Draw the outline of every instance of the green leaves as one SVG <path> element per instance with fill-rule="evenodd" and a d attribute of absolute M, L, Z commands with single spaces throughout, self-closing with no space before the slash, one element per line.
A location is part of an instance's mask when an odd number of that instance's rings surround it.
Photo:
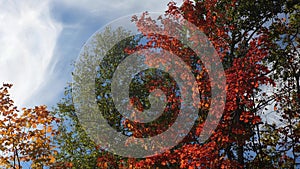
<path fill-rule="evenodd" d="M 217 50 L 225 68 L 227 81 L 226 88 L 227 93 L 226 106 L 219 126 L 207 142 L 200 144 L 197 139 L 202 131 L 204 118 L 210 108 L 210 89 L 209 78 L 205 72 L 205 68 L 195 71 L 198 85 L 200 92 L 204 98 L 199 104 L 199 120 L 187 137 L 175 148 L 163 154 L 143 159 L 125 159 L 108 153 L 103 150 L 103 145 L 97 145 L 93 142 L 80 124 L 73 105 L 71 88 L 66 88 L 66 98 L 58 106 L 56 113 L 62 118 L 63 122 L 59 127 L 60 134 L 55 138 L 60 151 L 56 156 L 59 165 L 68 168 L 146 168 L 164 167 L 183 168 L 205 167 L 210 168 L 261 168 L 267 165 L 272 168 L 294 168 L 300 153 L 299 118 L 300 92 L 299 27 L 300 19 L 299 14 L 300 7 L 296 1 L 254 0 L 226 0 L 218 1 L 210 0 L 196 1 L 186 1 L 179 7 L 171 2 L 167 11 L 168 15 L 182 15 L 186 19 L 194 24 L 209 37 Z M 99 34 L 94 40 L 92 51 L 87 48 L 83 55 L 82 64 L 75 65 L 81 70 L 91 71 L 92 64 L 99 64 L 96 81 L 96 98 L 100 111 L 114 129 L 126 135 L 138 137 L 154 136 L 157 125 L 142 125 L 128 121 L 114 109 L 110 91 L 111 79 L 116 68 L 122 59 L 131 53 L 135 52 L 135 49 L 125 49 L 127 44 L 134 46 L 138 43 L 132 38 L 128 39 L 111 49 L 100 64 L 92 61 L 91 56 L 104 53 L 100 50 L 106 48 L 106 40 L 114 40 L 108 37 L 121 36 L 124 30 L 120 29 L 113 31 L 108 27 L 103 34 Z M 141 110 L 149 108 L 150 102 L 147 98 L 149 91 L 144 88 L 146 84 L 168 82 L 172 87 L 171 80 L 164 75 L 156 81 L 144 80 L 143 76 L 156 74 L 150 71 L 138 74 L 132 82 L 130 92 L 132 105 Z M 157 36 L 149 35 L 149 41 L 141 48 L 153 47 L 170 51 L 180 56 L 186 61 L 190 61 L 193 68 L 196 69 L 202 61 L 195 61 L 191 59 L 194 53 L 174 39 L 163 36 Z M 268 113 L 271 111 L 278 113 L 282 127 L 261 122 L 261 112 Z M 161 118 L 159 122 L 166 122 L 174 120 L 170 114 L 175 112 L 171 105 L 166 108 L 170 113 Z M 262 86 L 272 85 L 277 87 L 270 93 L 266 94 Z M 79 83 L 84 81 L 85 76 L 74 73 L 74 80 Z M 168 85 L 157 85 L 168 92 Z M 0 108 L 7 112 L 11 108 L 7 105 Z M 275 101 L 276 106 L 271 108 L 268 106 Z M 136 16 L 133 21 L 140 23 Z M 137 62 L 150 63 L 138 59 Z M 180 100 L 173 96 L 174 102 Z M 82 94 L 83 99 L 88 96 Z M 196 38 L 190 35 L 191 40 Z M 161 131 L 165 130 L 159 126 Z"/>

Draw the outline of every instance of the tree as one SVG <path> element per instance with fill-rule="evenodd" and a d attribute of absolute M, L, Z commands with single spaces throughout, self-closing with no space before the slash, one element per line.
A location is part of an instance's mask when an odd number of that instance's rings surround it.
<path fill-rule="evenodd" d="M 14 104 L 13 100 L 10 99 L 10 96 L 8 90 L 13 86 L 10 84 L 3 84 L 3 87 L 0 88 L 0 113 L 1 117 L 0 124 L 0 151 L 1 149 L 0 165 L 7 168 L 22 168 L 21 162 L 25 162 L 32 161 L 31 168 L 42 168 L 45 166 L 49 166 L 55 162 L 54 153 L 55 155 L 55 146 L 52 141 L 52 137 L 57 134 L 57 130 L 53 128 L 53 122 L 59 122 L 59 120 L 50 113 L 46 108 L 46 106 L 37 106 L 33 109 L 29 109 L 23 108 L 21 113 Z"/>
<path fill-rule="evenodd" d="M 274 21 L 270 27 L 272 36 L 271 35 L 272 40 L 276 47 L 272 48 L 272 56 L 268 58 L 268 61 L 274 70 L 271 76 L 276 82 L 278 84 L 276 89 L 273 94 L 275 97 L 275 104 L 273 109 L 279 116 L 280 125 L 272 127 L 272 130 L 277 132 L 278 138 L 276 142 L 266 135 L 265 133 L 263 139 L 269 143 L 271 143 L 274 148 L 273 154 L 278 154 L 276 161 L 281 161 L 280 167 L 295 167 L 299 166 L 299 161 L 298 163 L 300 153 L 299 146 L 300 137 L 299 128 L 299 123 L 300 87 L 300 83 L 299 79 L 300 75 L 299 48 L 300 41 L 299 40 L 299 27 L 300 29 L 299 21 L 300 17 L 299 12 L 299 4 L 295 1 L 287 1 L 283 11 L 284 17 L 278 18 Z M 265 124 L 268 126 L 271 124 Z M 269 144 L 265 144 L 266 147 Z"/>
<path fill-rule="evenodd" d="M 80 124 L 77 117 L 75 113 L 74 106 L 71 98 L 66 98 L 59 103 L 56 111 L 60 118 L 61 122 L 58 127 L 59 134 L 55 136 L 55 142 L 58 146 L 58 152 L 55 156 L 57 162 L 51 167 L 56 168 L 73 168 L 71 167 L 78 168 L 94 168 L 97 163 L 97 157 L 101 154 L 98 153 L 96 144 L 91 140 L 83 128 Z M 69 89 L 65 92 L 68 93 L 65 97 L 70 96 Z"/>
<path fill-rule="evenodd" d="M 155 48 L 159 50 L 146 52 L 146 60 L 136 60 L 150 66 L 163 64 L 159 58 L 149 61 L 153 56 L 155 52 L 161 52 L 160 58 L 168 57 L 163 51 L 168 51 L 180 57 L 192 70 L 193 75 L 196 79 L 197 87 L 192 89 L 199 91 L 200 98 L 197 121 L 190 132 L 178 145 L 162 154 L 140 159 L 123 158 L 104 152 L 102 145 L 92 145 L 99 148 L 89 148 L 96 152 L 94 157 L 98 159 L 97 165 L 103 168 L 248 168 L 261 168 L 268 164 L 271 168 L 296 167 L 299 156 L 299 65 L 299 7 L 296 1 L 281 1 L 258 0 L 254 1 L 240 0 L 231 1 L 227 0 L 218 1 L 214 0 L 196 1 L 187 0 L 179 7 L 173 2 L 169 3 L 166 15 L 173 16 L 178 19 L 174 22 L 162 17 L 156 22 L 145 13 L 142 17 L 132 17 L 144 39 L 143 43 L 137 43 L 130 39 L 131 45 L 127 48 L 128 42 L 120 49 L 113 48 L 109 56 L 104 58 L 104 62 L 98 66 L 100 78 L 96 78 L 97 84 L 96 90 L 99 107 L 111 126 L 125 135 L 140 138 L 150 137 L 163 132 L 173 123 L 177 116 L 181 100 L 179 91 L 175 81 L 167 74 L 158 70 L 152 69 L 140 73 L 132 80 L 129 95 L 133 106 L 140 110 L 148 109 L 151 104 L 147 97 L 155 89 L 161 89 L 166 96 L 168 103 L 162 116 L 153 123 L 140 123 L 131 121 L 121 116 L 114 107 L 112 98 L 110 96 L 111 79 L 117 65 L 127 56 L 142 49 Z M 197 58 L 196 53 L 177 39 L 159 34 L 147 34 L 148 30 L 159 27 L 162 32 L 172 32 L 176 27 L 171 26 L 181 22 L 181 16 L 193 24 L 207 36 L 214 46 L 222 62 L 226 76 L 226 100 L 224 112 L 217 128 L 206 142 L 199 142 L 204 123 L 211 105 L 212 93 L 210 78 L 217 78 L 208 74 L 208 70 L 203 63 L 204 61 Z M 281 121 L 286 124 L 281 127 L 270 124 L 264 124 L 261 120 L 261 113 L 265 111 L 272 102 L 276 102 L 275 111 L 281 114 Z M 83 62 L 87 64 L 81 68 L 88 68 L 93 62 L 84 62 L 101 50 L 92 47 L 94 53 L 87 48 Z M 187 32 L 183 26 L 181 33 L 185 38 L 185 43 L 200 39 L 191 32 Z M 275 87 L 279 90 L 271 94 L 266 94 L 261 87 L 267 85 Z M 58 111 L 73 113 L 72 102 L 67 102 L 65 108 Z M 288 20 L 280 19 L 283 13 L 289 16 Z M 178 76 L 185 76 L 184 71 L 176 72 Z M 100 34 L 97 45 L 103 45 Z M 76 125 L 78 124 L 76 115 L 72 115 Z M 83 151 L 82 157 L 92 155 Z M 75 73 L 75 78 L 83 78 L 79 74 Z M 75 128 L 75 133 L 84 131 Z M 94 160 L 90 167 L 96 166 Z M 215 112 L 210 112 L 215 116 L 219 115 Z M 223 86 L 216 86 L 220 91 Z M 73 138 L 73 133 L 67 138 Z M 176 60 L 169 60 L 170 64 Z M 171 65 L 168 69 L 175 69 Z M 70 140 L 63 136 L 63 140 Z M 74 146 L 72 150 L 78 150 Z"/>
<path fill-rule="evenodd" d="M 209 142 L 202 144 L 197 144 L 187 141 L 171 154 L 164 154 L 152 159 L 157 166 L 159 162 L 168 166 L 176 166 L 184 168 L 199 166 L 216 168 L 229 167 L 227 166 L 241 168 L 245 166 L 245 147 L 247 142 L 255 133 L 261 120 L 258 113 L 269 101 L 262 99 L 258 105 L 255 101 L 260 90 L 259 86 L 266 84 L 275 85 L 272 79 L 267 76 L 270 72 L 267 66 L 263 65 L 262 61 L 271 54 L 272 43 L 269 38 L 268 28 L 265 23 L 274 18 L 279 14 L 284 3 L 281 1 L 215 1 L 206 0 L 208 1 L 185 1 L 181 7 L 177 7 L 174 3 L 170 3 L 167 14 L 176 16 L 181 15 L 186 19 L 194 24 L 207 35 L 214 45 L 219 54 L 225 68 L 227 85 L 227 91 L 226 105 L 223 116 L 218 128 L 210 138 Z M 178 49 L 182 49 L 180 45 L 173 45 L 175 40 L 170 39 L 156 35 L 150 35 L 151 39 L 156 46 L 154 46 L 173 51 L 184 52 L 183 57 L 190 57 L 192 54 Z M 153 22 L 143 16 L 140 20 L 136 20 L 139 25 L 142 32 L 151 29 Z M 172 31 L 162 20 L 162 24 L 166 27 L 164 31 Z M 201 123 L 198 127 L 201 132 Z M 190 39 L 194 37 L 191 34 Z"/>
<path fill-rule="evenodd" d="M 85 83 L 85 79 L 87 75 L 90 75 L 90 71 L 95 71 L 95 67 L 99 68 L 97 73 L 102 75 L 96 78 L 95 95 L 97 99 L 98 108 L 103 116 L 107 119 L 111 127 L 128 135 L 125 128 L 127 128 L 122 122 L 123 118 L 116 110 L 110 111 L 113 107 L 112 99 L 110 96 L 109 98 L 111 81 L 107 80 L 112 78 L 113 73 L 121 60 L 128 55 L 125 51 L 125 48 L 129 47 L 136 43 L 137 43 L 138 36 L 130 36 L 131 33 L 121 28 L 113 29 L 107 26 L 103 33 L 99 33 L 94 36 L 91 43 L 83 51 L 80 59 L 75 66 L 78 71 L 73 73 L 74 83 L 79 84 Z M 79 121 L 79 114 L 75 111 L 74 94 L 77 89 L 75 84 L 70 84 L 66 89 L 65 94 L 65 98 L 57 105 L 56 114 L 62 119 L 62 123 L 58 127 L 60 134 L 55 137 L 59 150 L 56 156 L 57 162 L 54 166 L 57 168 L 105 168 L 109 167 L 116 168 L 117 166 L 122 164 L 119 157 L 107 152 L 93 140 Z M 110 47 L 110 43 L 104 41 L 109 39 L 112 40 L 117 39 L 117 37 L 126 38 L 115 46 L 105 55 L 104 50 Z M 95 60 L 96 56 L 103 56 L 104 56 L 102 64 Z M 84 98 L 92 93 L 88 92 L 79 96 Z M 90 109 L 90 104 L 85 104 L 83 109 Z"/>

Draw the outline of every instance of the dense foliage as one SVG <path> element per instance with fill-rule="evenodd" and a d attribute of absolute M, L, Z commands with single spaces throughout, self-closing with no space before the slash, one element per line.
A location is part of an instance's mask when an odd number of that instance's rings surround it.
<path fill-rule="evenodd" d="M 166 96 L 167 104 L 162 116 L 153 122 L 147 123 L 133 122 L 123 117 L 116 109 L 111 96 L 111 79 L 118 65 L 129 55 L 139 50 L 153 48 L 166 50 L 178 56 L 188 65 L 192 68 L 198 88 L 192 90 L 198 90 L 201 95 L 198 107 L 198 117 L 192 129 L 178 145 L 162 154 L 140 159 L 123 157 L 107 152 L 104 146 L 96 144 L 81 124 L 72 99 L 72 90 L 71 85 L 67 87 L 65 97 L 58 105 L 54 113 L 62 120 L 57 126 L 58 132 L 51 127 L 51 122 L 58 120 L 47 111 L 45 107 L 37 107 L 33 109 L 23 109 L 24 113 L 19 114 L 9 97 L 7 90 L 11 85 L 4 85 L 0 90 L 0 112 L 3 117 L 0 121 L 0 150 L 7 154 L 0 158 L 1 166 L 18 168 L 21 161 L 33 161 L 32 167 L 50 166 L 54 168 L 264 168 L 300 168 L 300 49 L 300 3 L 295 0 L 220 0 L 185 0 L 181 6 L 177 6 L 175 2 L 169 2 L 166 16 L 175 16 L 179 22 L 181 17 L 192 23 L 207 36 L 214 46 L 222 63 L 226 77 L 226 97 L 225 108 L 217 127 L 206 142 L 199 142 L 204 122 L 211 105 L 211 82 L 204 64 L 196 57 L 196 53 L 175 38 L 153 34 L 147 34 L 148 30 L 158 25 L 146 12 L 141 16 L 135 16 L 132 20 L 140 30 L 140 35 L 132 36 L 122 28 L 113 29 L 107 27 L 103 34 L 97 34 L 90 49 L 86 47 L 80 64 L 75 65 L 84 72 L 93 71 L 90 67 L 97 66 L 97 74 L 95 91 L 98 108 L 111 127 L 129 137 L 144 138 L 153 136 L 163 132 L 174 123 L 181 105 L 180 91 L 176 82 L 169 74 L 157 69 L 149 69 L 137 74 L 131 82 L 129 90 L 130 103 L 139 111 L 148 109 L 154 101 L 147 98 L 156 89 L 160 89 Z M 101 49 L 107 48 L 105 39 L 113 39 L 121 36 L 128 37 L 109 50 L 100 65 L 92 60 L 94 56 L 103 54 Z M 161 31 L 170 32 L 172 28 L 163 16 L 160 20 Z M 148 61 L 147 57 L 151 57 L 155 52 L 146 53 L 146 60 L 135 60 L 150 66 L 166 63 Z M 84 81 L 85 76 L 74 71 L 73 77 L 78 84 Z M 274 114 L 277 118 L 276 123 L 270 123 L 267 114 Z M 186 41 L 193 41 L 198 38 L 191 33 L 187 37 Z M 55 139 L 52 143 L 52 137 L 49 133 L 55 135 Z M 57 151 L 53 150 L 53 144 L 57 145 Z M 180 77 L 185 75 L 179 71 Z M 209 112 L 216 116 L 217 112 Z M 182 34 L 187 34 L 183 29 Z M 160 53 L 163 58 L 165 53 Z"/>
<path fill-rule="evenodd" d="M 165 15 L 182 16 L 203 31 L 214 45 L 220 56 L 226 75 L 226 98 L 225 109 L 221 120 L 217 128 L 208 141 L 201 143 L 197 142 L 200 133 L 208 110 L 210 106 L 210 84 L 205 69 L 200 61 L 192 59 L 195 53 L 183 45 L 176 39 L 160 35 L 141 34 L 149 41 L 130 49 L 126 48 L 124 52 L 129 54 L 141 49 L 158 48 L 173 52 L 180 57 L 196 71 L 192 72 L 197 77 L 198 89 L 203 97 L 209 99 L 202 99 L 199 108 L 199 118 L 196 122 L 194 127 L 182 142 L 168 152 L 151 157 L 140 159 L 122 158 L 106 152 L 89 140 L 84 140 L 85 146 L 73 147 L 73 151 L 89 145 L 91 151 L 77 154 L 72 159 L 60 158 L 77 166 L 73 168 L 80 168 L 73 159 L 89 157 L 93 162 L 86 161 L 86 165 L 92 168 L 96 166 L 100 168 L 232 168 L 261 168 L 266 166 L 270 168 L 288 168 L 299 167 L 300 143 L 299 103 L 300 98 L 299 40 L 299 13 L 300 7 L 296 1 L 253 1 L 239 0 L 229 1 L 225 0 L 221 1 L 210 0 L 202 1 L 190 1 L 186 0 L 179 8 L 174 2 L 170 2 Z M 132 103 L 141 110 L 149 108 L 149 100 L 146 99 L 153 87 L 175 92 L 177 89 L 171 78 L 154 70 L 149 70 L 136 76 L 131 85 L 135 90 L 131 93 Z M 168 103 L 169 108 L 158 121 L 164 125 L 135 123 L 125 119 L 119 115 L 107 118 L 111 125 L 128 136 L 145 137 L 155 135 L 158 131 L 163 132 L 168 124 L 172 123 L 173 118 L 177 111 L 176 106 L 172 107 L 172 102 Z M 145 14 L 141 16 L 134 17 L 133 20 L 143 33 L 157 24 Z M 109 79 L 113 71 L 107 73 L 107 70 L 114 70 L 115 61 L 111 55 L 106 62 L 110 63 L 108 67 L 101 67 L 99 71 Z M 76 117 L 74 110 L 68 111 L 67 107 L 72 106 L 70 98 L 60 105 L 59 113 L 64 111 L 64 115 Z M 277 123 L 268 123 L 268 119 L 262 122 L 262 116 L 269 113 L 275 113 L 278 118 Z M 99 99 L 99 106 L 103 112 L 111 102 L 107 99 Z M 98 91 L 109 92 L 110 85 L 104 85 L 99 78 Z M 180 98 L 170 94 L 166 98 L 176 103 Z M 162 18 L 163 31 L 171 31 Z M 76 129 L 70 131 L 78 133 L 85 133 L 81 130 Z M 67 141 L 70 137 L 63 136 L 61 141 Z M 198 64 L 204 68 L 200 70 L 196 70 Z M 73 140 L 77 143 L 83 144 L 82 140 Z M 144 77 L 151 76 L 152 80 Z M 148 63 L 146 59 L 145 64 L 156 64 Z M 72 120 L 78 125 L 77 120 Z M 118 114 L 116 110 L 113 114 Z M 67 155 L 72 157 L 72 153 Z M 193 38 L 192 34 L 189 38 Z"/>
<path fill-rule="evenodd" d="M 17 169 L 22 168 L 21 162 L 22 163 L 31 161 L 31 167 L 36 169 L 41 168 L 54 164 L 56 160 L 54 156 L 56 152 L 53 140 L 53 136 L 58 134 L 58 132 L 54 127 L 53 123 L 58 123 L 59 119 L 57 118 L 51 113 L 46 109 L 46 106 L 37 106 L 32 109 L 23 108 L 21 113 L 14 104 L 14 103 L 9 94 L 9 89 L 13 86 L 10 84 L 4 84 L 0 89 L 0 113 L 1 117 L 0 122 L 0 154 L 1 152 L 0 160 L 0 164 L 1 168 L 10 168 Z"/>

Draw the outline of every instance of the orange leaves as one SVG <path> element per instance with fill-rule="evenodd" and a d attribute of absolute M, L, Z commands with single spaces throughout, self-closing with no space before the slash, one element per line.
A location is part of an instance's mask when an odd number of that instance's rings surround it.
<path fill-rule="evenodd" d="M 269 71 L 267 67 L 262 64 L 262 60 L 269 55 L 269 47 L 268 36 L 264 33 L 260 33 L 255 34 L 254 38 L 250 38 L 246 41 L 249 32 L 239 30 L 241 25 L 237 24 L 231 12 L 237 10 L 235 7 L 236 3 L 227 1 L 220 3 L 215 0 L 197 1 L 185 0 L 181 7 L 177 7 L 175 3 L 169 3 L 169 8 L 166 15 L 183 16 L 186 20 L 195 24 L 197 28 L 204 32 L 212 43 L 223 61 L 226 74 L 226 105 L 222 119 L 218 128 L 211 136 L 209 141 L 202 146 L 196 144 L 198 136 L 202 134 L 204 117 L 199 118 L 191 137 L 187 137 L 175 151 L 176 155 L 164 154 L 155 158 L 158 165 L 166 166 L 172 160 L 176 160 L 177 166 L 175 167 L 188 168 L 200 167 L 207 168 L 216 168 L 211 166 L 212 161 L 218 163 L 217 168 L 232 168 L 233 161 L 224 158 L 220 159 L 220 150 L 229 144 L 235 142 L 249 132 L 249 126 L 258 125 L 262 119 L 253 112 L 256 104 L 253 98 L 259 89 L 260 85 L 273 83 L 271 79 L 266 76 Z M 197 86 L 193 90 L 198 90 L 203 99 L 198 103 L 199 110 L 199 114 L 206 114 L 211 104 L 209 95 L 211 92 L 209 78 L 215 78 L 205 76 L 204 66 L 196 60 L 191 59 L 195 53 L 188 49 L 177 40 L 159 35 L 146 35 L 149 40 L 147 46 L 169 51 L 178 56 L 188 65 L 194 64 L 193 69 L 197 69 L 194 74 L 197 81 Z M 143 17 L 140 19 L 135 18 L 138 27 L 142 32 L 149 29 L 154 26 L 158 26 Z M 165 25 L 168 21 L 166 20 L 161 28 L 163 32 L 172 31 L 171 24 Z M 202 39 L 190 33 L 187 40 L 192 41 L 200 41 Z M 157 65 L 161 64 L 158 59 L 154 61 L 146 60 L 145 64 L 149 65 L 152 64 Z M 179 71 L 180 78 L 185 79 L 185 74 Z M 138 102 L 132 100 L 133 105 L 139 106 Z M 131 129 L 134 124 L 128 124 L 127 127 Z M 162 64 L 172 63 L 173 62 L 168 60 Z M 132 132 L 136 135 L 142 130 Z M 166 157 L 169 161 L 163 160 Z M 199 97 L 193 95 L 193 98 Z M 146 128 L 151 131 L 151 128 Z"/>
<path fill-rule="evenodd" d="M 66 163 L 65 166 L 65 167 L 70 168 L 74 167 L 73 166 L 73 163 L 69 162 L 70 163 Z"/>
<path fill-rule="evenodd" d="M 204 110 L 208 110 L 210 106 L 210 105 L 209 101 L 204 101 L 202 100 L 199 104 L 199 108 Z"/>
<path fill-rule="evenodd" d="M 240 120 L 246 123 L 248 123 L 250 119 L 252 119 L 253 116 L 252 113 L 248 112 L 242 112 L 241 117 L 240 115 Z"/>
<path fill-rule="evenodd" d="M 54 156 L 50 156 L 49 158 L 50 160 L 48 161 L 52 164 L 55 163 L 56 160 Z"/>
<path fill-rule="evenodd" d="M 175 15 L 181 13 L 183 17 L 193 24 L 198 28 L 204 32 L 216 47 L 217 51 L 220 52 L 220 57 L 224 57 L 228 51 L 227 43 L 225 43 L 225 39 L 229 37 L 222 22 L 226 22 L 225 14 L 216 8 L 216 1 L 192 2 L 194 1 L 185 1 L 181 7 L 176 7 L 174 3 L 169 4 L 168 15 Z M 198 90 L 202 98 L 202 100 L 198 103 L 199 109 L 199 114 L 203 115 L 208 112 L 210 105 L 211 85 L 209 79 L 215 77 L 208 77 L 206 69 L 203 65 L 202 61 L 195 56 L 195 52 L 190 49 L 177 39 L 160 35 L 145 35 L 149 41 L 145 48 L 150 46 L 155 48 L 173 52 L 171 53 L 178 56 L 185 62 L 179 63 L 174 63 L 174 65 L 186 64 L 191 66 L 196 79 L 198 88 L 193 88 L 193 90 Z M 176 155 L 166 154 L 155 157 L 158 164 L 163 166 L 167 164 L 167 160 L 161 160 L 160 158 L 168 158 L 168 164 L 173 160 L 183 168 L 193 168 L 196 166 L 210 166 L 209 161 L 203 159 L 199 160 L 204 157 L 209 159 L 210 158 L 214 159 L 214 155 L 218 155 L 211 153 L 217 148 L 213 143 L 209 143 L 202 147 L 200 146 L 193 146 L 189 143 L 194 142 L 193 138 L 188 138 L 181 144 L 183 145 Z M 141 32 L 148 32 L 153 26 L 152 22 L 146 19 L 144 15 L 140 19 L 134 18 L 135 21 L 138 28 Z M 145 64 L 150 66 L 162 64 L 166 65 L 167 70 L 173 70 L 174 68 L 167 65 L 169 63 L 173 63 L 173 60 L 169 60 L 164 63 L 160 61 L 162 59 L 151 60 L 146 58 Z M 168 22 L 168 20 L 161 19 L 163 24 L 162 31 L 169 32 L 174 31 L 172 27 L 172 22 Z M 206 119 L 202 116 L 197 124 L 193 134 L 197 133 L 197 136 L 200 136 L 203 125 L 201 124 Z M 190 33 L 187 39 L 189 41 L 202 41 L 201 37 L 197 36 L 196 34 Z M 151 129 L 144 127 L 138 131 L 133 129 L 133 135 L 136 136 L 142 131 L 145 133 L 149 133 L 149 131 L 144 132 L 144 129 L 152 131 Z M 175 72 L 184 80 L 189 80 L 183 70 Z M 131 100 L 131 104 L 139 108 L 139 103 L 133 97 Z M 134 124 L 125 123 L 129 129 L 135 128 Z M 175 110 L 176 106 L 177 105 L 173 104 L 169 108 L 171 112 Z M 230 139 L 225 136 L 222 140 L 226 142 Z M 168 97 L 168 101 L 171 101 L 172 97 Z M 148 52 L 146 56 L 152 56 Z M 193 95 L 193 98 L 200 97 Z M 195 43 L 191 45 L 200 45 Z M 161 130 L 160 126 L 157 130 Z M 211 144 L 210 147 L 206 145 Z"/>
<path fill-rule="evenodd" d="M 242 114 L 240 116 L 240 121 L 244 122 L 245 123 L 250 123 L 255 125 L 256 124 L 260 123 L 261 121 L 261 120 L 260 116 L 254 116 L 253 113 L 249 112 L 242 112 Z"/>
<path fill-rule="evenodd" d="M 224 143 L 229 141 L 229 136 L 222 136 L 218 138 L 218 142 L 224 142 Z"/>
<path fill-rule="evenodd" d="M 277 111 L 278 107 L 277 109 L 277 106 L 274 106 L 274 111 Z"/>
<path fill-rule="evenodd" d="M 0 140 L 0 145 L 2 153 L 6 154 L 6 158 L 0 158 L 0 164 L 5 162 L 11 163 L 12 167 L 17 167 L 18 164 L 12 163 L 15 159 L 17 157 L 19 161 L 32 161 L 32 168 L 40 168 L 41 164 L 48 165 L 53 163 L 56 161 L 52 155 L 52 151 L 54 147 L 49 136 L 51 134 L 55 134 L 56 130 L 51 127 L 53 121 L 58 120 L 53 116 L 49 112 L 46 108 L 46 106 L 37 106 L 33 109 L 29 109 L 23 108 L 22 111 L 24 112 L 19 112 L 15 106 L 13 105 L 13 101 L 9 98 L 8 89 L 13 85 L 4 85 L 0 89 L 0 114 L 3 116 L 0 120 L 0 131 L 1 135 Z"/>
<path fill-rule="evenodd" d="M 45 127 L 46 129 L 46 133 L 53 133 L 53 127 L 51 126 Z"/>
<path fill-rule="evenodd" d="M 255 116 L 252 120 L 252 124 L 255 124 L 253 125 L 260 123 L 261 122 L 261 118 L 259 116 Z"/>

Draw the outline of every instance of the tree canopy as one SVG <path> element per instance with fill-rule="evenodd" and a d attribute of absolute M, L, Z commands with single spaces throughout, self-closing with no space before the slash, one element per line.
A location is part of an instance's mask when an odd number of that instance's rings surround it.
<path fill-rule="evenodd" d="M 135 35 L 121 27 L 115 28 L 108 27 L 101 33 L 96 33 L 83 50 L 79 59 L 74 66 L 73 82 L 66 87 L 65 96 L 58 104 L 52 115 L 43 105 L 31 109 L 23 109 L 22 114 L 14 105 L 7 92 L 11 85 L 5 84 L 0 89 L 0 152 L 4 152 L 4 156 L 0 157 L 0 165 L 9 168 L 20 168 L 21 161 L 32 161 L 32 168 L 40 168 L 47 166 L 54 168 L 222 168 L 300 168 L 300 123 L 299 119 L 300 107 L 300 3 L 295 0 L 193 0 L 186 0 L 179 6 L 174 2 L 170 2 L 164 16 L 153 18 L 146 12 L 139 16 L 133 16 L 132 20 L 141 34 Z M 139 158 L 125 157 L 115 152 L 123 150 L 109 149 L 111 144 L 124 144 L 124 151 L 133 139 L 128 139 L 126 143 L 117 138 L 111 139 L 107 130 L 111 128 L 129 138 L 150 138 L 165 132 L 173 125 L 177 124 L 176 119 L 180 117 L 182 108 L 190 108 L 185 113 L 191 113 L 191 120 L 183 123 L 182 128 L 192 123 L 192 127 L 179 143 L 164 152 Z M 152 67 L 134 74 L 126 91 L 126 79 L 112 80 L 116 73 L 131 74 L 137 65 Z M 116 100 L 122 103 L 128 103 L 131 111 L 128 116 L 119 110 L 114 95 L 122 95 L 125 90 L 129 98 Z M 164 142 L 176 136 L 175 132 L 164 138 L 161 144 L 157 142 L 152 146 L 139 147 L 135 152 L 164 147 Z M 146 115 L 141 113 L 156 106 L 164 106 L 162 113 L 155 120 L 148 122 L 147 118 L 157 117 L 155 113 Z M 122 64 L 128 57 L 140 51 L 144 52 L 144 57 L 138 57 L 129 64 Z M 85 118 L 93 121 L 94 134 L 80 121 Z M 99 111 L 109 126 L 97 123 L 98 115 L 89 112 Z M 210 137 L 203 141 L 207 124 L 217 127 L 209 133 Z M 277 119 L 276 123 L 270 123 L 266 118 L 269 113 L 276 115 Z M 201 54 L 194 50 L 198 45 L 206 47 Z M 226 80 L 218 84 L 213 81 L 223 76 L 223 72 Z M 97 142 L 97 137 L 110 138 L 107 142 L 103 141 Z M 210 48 L 214 48 L 217 58 L 211 57 Z M 197 103 L 185 103 L 183 98 L 189 98 Z M 114 85 L 120 87 L 119 93 L 114 93 L 113 89 Z M 145 121 L 133 121 L 134 117 L 142 117 Z M 188 66 L 192 74 L 186 73 L 184 65 Z M 93 83 L 86 83 L 92 73 Z M 178 31 L 178 37 L 165 36 L 173 34 Z M 194 27 L 187 27 L 186 21 L 194 25 Z M 159 30 L 161 34 L 150 33 L 154 30 Z M 222 71 L 216 71 L 217 66 L 222 66 Z M 197 33 L 201 31 L 208 41 Z M 176 55 L 180 60 L 173 59 L 171 55 Z M 91 102 L 96 102 L 96 107 L 92 106 Z M 101 61 L 97 60 L 99 56 L 103 56 Z M 162 70 L 160 65 L 167 65 Z M 115 42 L 116 39 L 123 39 L 119 42 Z M 82 111 L 77 112 L 79 105 Z M 76 97 L 81 97 L 80 103 Z M 53 122 L 58 122 L 55 128 Z M 102 133 L 96 132 L 101 128 Z M 190 83 L 190 79 L 196 79 Z M 225 93 L 226 98 L 221 94 Z M 197 115 L 195 119 L 193 113 Z M 90 95 L 94 96 L 91 100 Z"/>
<path fill-rule="evenodd" d="M 176 146 L 162 154 L 138 159 L 121 157 L 104 151 L 105 149 L 91 140 L 87 139 L 84 130 L 78 128 L 70 132 L 85 134 L 84 138 L 78 137 L 79 140 L 74 139 L 74 143 L 89 143 L 84 145 L 70 146 L 70 151 L 78 150 L 83 147 L 92 146 L 73 156 L 74 158 L 88 157 L 94 161 L 85 163 L 91 168 L 97 166 L 101 168 L 261 168 L 265 166 L 272 168 L 291 168 L 299 166 L 299 136 L 299 109 L 300 87 L 299 54 L 299 4 L 295 1 L 264 1 L 228 0 L 216 1 L 212 0 L 198 1 L 191 1 L 187 0 L 179 7 L 173 1 L 169 3 L 166 15 L 178 17 L 182 16 L 205 34 L 212 43 L 222 62 L 226 77 L 226 99 L 224 112 L 218 126 L 208 140 L 203 143 L 199 141 L 205 120 L 211 104 L 211 83 L 208 74 L 207 69 L 201 60 L 197 59 L 195 52 L 175 38 L 154 34 L 146 33 L 158 24 L 146 13 L 142 16 L 134 16 L 133 20 L 141 32 L 140 36 L 148 39 L 142 43 L 138 43 L 139 39 L 132 38 L 118 48 L 113 48 L 110 53 L 99 66 L 99 72 L 100 77 L 96 79 L 96 87 L 99 109 L 105 116 L 111 126 L 125 135 L 138 138 L 145 138 L 153 136 L 165 131 L 174 121 L 180 108 L 180 91 L 174 80 L 167 74 L 157 69 L 150 69 L 136 75 L 131 82 L 129 93 L 132 104 L 140 111 L 147 109 L 152 105 L 148 98 L 153 89 L 161 89 L 166 96 L 167 102 L 165 110 L 161 117 L 150 123 L 137 123 L 124 118 L 114 107 L 112 98 L 110 96 L 111 78 L 117 65 L 121 62 L 123 58 L 141 49 L 155 48 L 173 52 L 192 68 L 201 97 L 198 109 L 198 118 L 189 134 Z M 64 115 L 76 118 L 72 105 L 71 93 L 68 93 L 68 98 L 59 107 L 58 112 L 63 112 Z M 279 117 L 278 124 L 272 124 L 261 120 L 265 113 L 274 113 Z M 172 30 L 166 19 L 160 18 L 162 31 L 171 32 Z M 69 151 L 70 158 L 61 158 L 62 161 L 72 163 L 74 168 L 79 167 Z M 163 63 L 147 60 L 154 52 L 146 53 L 146 59 L 143 64 L 154 65 Z M 108 30 L 106 36 L 115 36 L 120 30 Z M 65 142 L 76 137 L 62 135 L 60 141 Z M 187 41 L 193 41 L 196 37 L 189 33 Z M 81 125 L 74 118 L 72 122 L 76 127 Z M 97 40 L 97 46 L 106 44 Z M 271 88 L 271 92 L 266 92 L 266 87 Z M 163 52 L 160 57 L 165 57 Z M 182 34 L 186 33 L 183 29 Z M 87 54 L 87 58 L 91 57 Z"/>

